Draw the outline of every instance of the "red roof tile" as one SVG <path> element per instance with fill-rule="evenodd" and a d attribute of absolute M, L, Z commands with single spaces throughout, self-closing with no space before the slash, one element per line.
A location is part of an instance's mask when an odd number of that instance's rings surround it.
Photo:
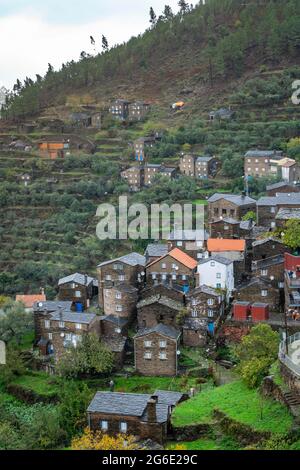
<path fill-rule="evenodd" d="M 225 239 L 209 239 L 208 242 L 208 251 L 211 252 L 216 252 L 235 251 L 239 251 L 243 252 L 245 250 L 246 244 L 245 240 Z"/>
<path fill-rule="evenodd" d="M 16 295 L 16 301 L 18 302 L 22 302 L 25 306 L 27 308 L 32 308 L 35 302 L 42 302 L 46 301 L 46 296 L 43 294 L 38 294 L 36 295 Z"/>

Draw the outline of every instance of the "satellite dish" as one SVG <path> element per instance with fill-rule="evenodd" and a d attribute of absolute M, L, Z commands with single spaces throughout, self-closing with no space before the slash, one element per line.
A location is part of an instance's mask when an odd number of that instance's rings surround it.
<path fill-rule="evenodd" d="M 65 336 L 64 332 L 63 334 L 62 332 L 60 336 L 62 337 L 60 338 L 62 338 L 66 337 Z"/>
<path fill-rule="evenodd" d="M 178 349 L 177 354 L 178 357 L 179 355 L 180 357 L 181 353 Z"/>
<path fill-rule="evenodd" d="M 121 329 L 120 328 L 116 328 L 118 329 L 115 329 L 115 332 L 119 334 L 121 333 Z"/>

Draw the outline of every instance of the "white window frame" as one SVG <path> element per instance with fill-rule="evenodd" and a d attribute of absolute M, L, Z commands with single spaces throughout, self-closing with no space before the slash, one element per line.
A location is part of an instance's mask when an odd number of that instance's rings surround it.
<path fill-rule="evenodd" d="M 166 349 L 167 347 L 167 341 L 165 340 L 161 340 L 159 343 L 159 347 L 162 349 Z"/>
<path fill-rule="evenodd" d="M 261 291 L 261 296 L 263 297 L 267 297 L 268 295 L 268 290 L 264 289 L 262 290 Z"/>
<path fill-rule="evenodd" d="M 45 327 L 46 329 L 50 329 L 51 323 L 50 325 L 50 320 L 45 320 Z"/>
<path fill-rule="evenodd" d="M 100 424 L 101 431 L 105 432 L 108 431 L 108 421 L 104 420 L 102 420 L 101 419 Z"/>
<path fill-rule="evenodd" d="M 62 328 L 60 329 L 65 328 L 65 322 L 63 321 L 59 321 L 59 328 Z"/>
<path fill-rule="evenodd" d="M 167 360 L 167 353 L 165 352 L 160 352 L 159 355 L 159 359 L 163 361 Z"/>
<path fill-rule="evenodd" d="M 144 359 L 147 360 L 152 360 L 152 353 L 148 351 L 147 350 L 144 354 Z"/>
<path fill-rule="evenodd" d="M 81 330 L 82 328 L 82 324 L 80 323 L 76 323 L 76 327 L 75 325 L 76 330 Z"/>
<path fill-rule="evenodd" d="M 120 433 L 125 434 L 127 434 L 128 430 L 128 426 L 127 422 L 123 421 L 124 422 L 120 422 Z"/>

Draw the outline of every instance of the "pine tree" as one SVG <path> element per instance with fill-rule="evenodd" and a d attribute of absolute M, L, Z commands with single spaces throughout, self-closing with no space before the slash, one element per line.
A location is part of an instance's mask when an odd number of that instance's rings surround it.
<path fill-rule="evenodd" d="M 174 15 L 172 9 L 169 5 L 165 5 L 164 11 L 163 14 L 165 18 L 165 19 L 170 20 L 174 17 Z"/>
<path fill-rule="evenodd" d="M 180 8 L 180 13 L 183 14 L 187 13 L 189 10 L 189 4 L 183 0 L 179 0 L 178 5 Z"/>
<path fill-rule="evenodd" d="M 152 26 L 155 26 L 157 19 L 156 15 L 153 8 L 154 7 L 150 7 L 150 22 Z"/>
<path fill-rule="evenodd" d="M 103 35 L 102 36 L 102 46 L 103 52 L 107 52 L 109 48 L 108 42 L 107 38 Z"/>

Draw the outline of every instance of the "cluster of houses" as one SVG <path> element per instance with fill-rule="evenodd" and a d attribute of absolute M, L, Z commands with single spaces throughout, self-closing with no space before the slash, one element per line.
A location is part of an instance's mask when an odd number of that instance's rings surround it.
<path fill-rule="evenodd" d="M 284 156 L 282 151 L 254 150 L 250 150 L 245 154 L 244 161 L 244 172 L 246 177 L 253 177 L 255 178 L 264 177 L 268 178 L 273 177 L 277 178 L 278 177 L 285 182 L 291 183 L 299 181 L 300 173 L 300 168 L 296 160 L 285 157 Z"/>

